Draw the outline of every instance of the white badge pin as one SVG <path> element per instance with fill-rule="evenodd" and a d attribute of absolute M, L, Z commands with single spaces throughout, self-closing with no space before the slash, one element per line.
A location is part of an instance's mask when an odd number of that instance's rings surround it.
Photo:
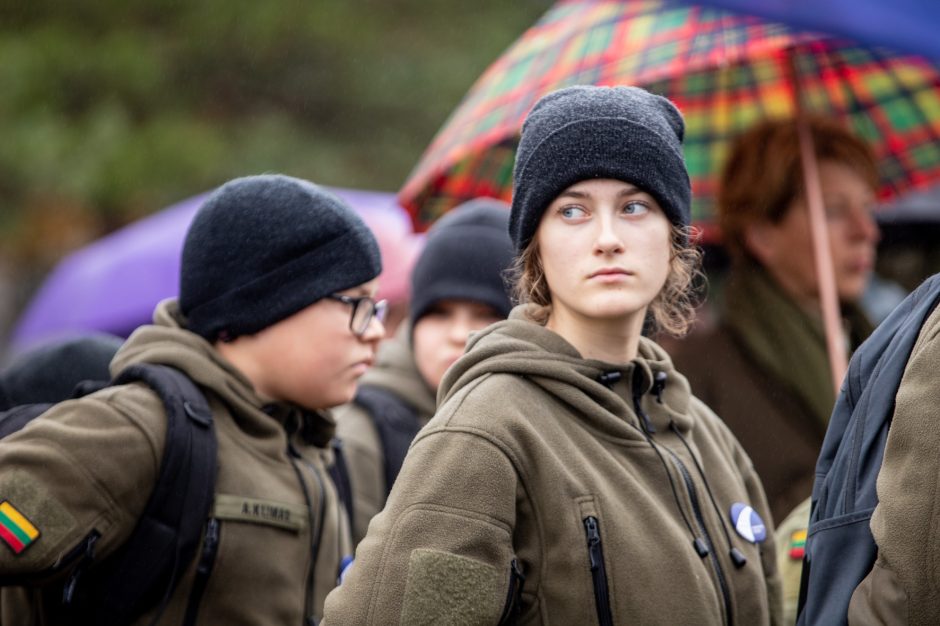
<path fill-rule="evenodd" d="M 755 510 L 750 506 L 746 504 L 738 502 L 731 505 L 730 516 L 733 524 L 737 533 L 751 543 L 759 543 L 764 541 L 767 536 L 766 527 L 763 520 Z"/>

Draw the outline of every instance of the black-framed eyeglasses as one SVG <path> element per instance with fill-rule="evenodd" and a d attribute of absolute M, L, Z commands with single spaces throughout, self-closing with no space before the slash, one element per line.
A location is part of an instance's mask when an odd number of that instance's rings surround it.
<path fill-rule="evenodd" d="M 358 337 L 364 336 L 374 318 L 383 324 L 388 311 L 388 304 L 386 300 L 375 301 L 372 297 L 366 296 L 355 297 L 339 294 L 329 294 L 327 298 L 338 301 L 351 306 L 352 310 L 349 327 L 352 333 Z"/>

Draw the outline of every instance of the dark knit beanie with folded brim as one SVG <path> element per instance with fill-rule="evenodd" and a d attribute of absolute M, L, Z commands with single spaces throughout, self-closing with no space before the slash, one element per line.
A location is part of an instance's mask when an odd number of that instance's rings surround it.
<path fill-rule="evenodd" d="M 632 184 L 655 197 L 672 224 L 686 227 L 690 221 L 691 186 L 682 151 L 684 124 L 681 114 L 669 100 L 635 87 L 608 87 L 576 86 L 549 93 L 536 103 L 524 122 L 513 174 L 513 197 L 509 231 L 517 251 L 523 251 L 534 235 L 545 209 L 565 189 L 583 180 L 610 178 Z"/>
<path fill-rule="evenodd" d="M 444 300 L 462 300 L 480 303 L 490 306 L 502 317 L 508 316 L 511 304 L 505 273 L 511 265 L 513 257 L 512 243 L 508 234 L 509 207 L 507 203 L 492 198 L 479 198 L 460 205 L 438 220 L 428 232 L 425 246 L 412 271 L 412 291 L 410 309 L 410 318 L 412 325 L 432 310 L 435 304 Z"/>
<path fill-rule="evenodd" d="M 187 233 L 182 254 L 179 306 L 190 330 L 211 342 L 254 334 L 296 313 L 326 296 L 370 281 L 381 272 L 380 252 L 375 237 L 359 216 L 336 196 L 310 182 L 282 175 L 260 175 L 235 179 L 218 188 L 199 209 Z"/>

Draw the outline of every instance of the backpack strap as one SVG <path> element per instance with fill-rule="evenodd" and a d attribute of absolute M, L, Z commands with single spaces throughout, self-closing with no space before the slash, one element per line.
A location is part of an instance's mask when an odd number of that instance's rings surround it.
<path fill-rule="evenodd" d="M 143 513 L 129 538 L 118 551 L 87 572 L 89 586 L 82 592 L 89 600 L 86 606 L 92 617 L 88 622 L 102 625 L 125 624 L 159 603 L 158 617 L 176 586 L 182 573 L 193 559 L 213 500 L 217 465 L 217 444 L 211 410 L 204 395 L 189 377 L 173 367 L 151 364 L 138 364 L 125 369 L 113 382 L 114 386 L 141 381 L 155 391 L 163 402 L 167 420 L 166 440 L 159 475 Z"/>
<path fill-rule="evenodd" d="M 404 459 L 411 444 L 421 427 L 417 412 L 396 394 L 384 389 L 368 385 L 359 386 L 354 402 L 364 408 L 373 420 L 379 436 L 383 450 L 386 485 L 385 494 L 387 498 L 402 466 Z"/>
<path fill-rule="evenodd" d="M 334 463 L 328 468 L 330 477 L 337 491 L 338 496 L 344 507 L 347 513 L 350 527 L 353 528 L 355 524 L 354 506 L 351 481 L 347 463 L 345 457 L 344 449 L 342 440 L 338 438 L 331 439 L 331 445 L 334 455 Z"/>

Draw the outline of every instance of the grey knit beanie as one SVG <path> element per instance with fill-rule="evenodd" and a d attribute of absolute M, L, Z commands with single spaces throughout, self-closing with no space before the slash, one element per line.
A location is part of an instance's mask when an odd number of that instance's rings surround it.
<path fill-rule="evenodd" d="M 187 233 L 182 254 L 179 304 L 189 329 L 210 341 L 253 334 L 297 312 L 327 295 L 353 287 L 375 278 L 381 271 L 380 253 L 375 237 L 358 215 L 334 195 L 307 181 L 281 175 L 258 175 L 231 180 L 215 191 L 198 211 Z"/>
<path fill-rule="evenodd" d="M 610 87 L 576 86 L 549 93 L 537 102 L 524 122 L 513 174 L 513 196 L 510 223 L 510 233 L 517 250 L 522 251 L 533 237 L 545 209 L 562 191 L 582 180 L 601 178 L 616 179 L 635 185 L 655 198 L 673 225 L 686 226 L 690 221 L 691 186 L 681 147 L 684 131 L 684 122 L 680 113 L 669 100 L 635 87 Z"/>
<path fill-rule="evenodd" d="M 429 231 L 425 246 L 412 271 L 412 291 L 410 309 L 410 317 L 412 324 L 428 313 L 437 302 L 450 299 L 477 302 L 488 305 L 505 318 L 512 307 L 504 274 L 513 261 L 513 247 L 508 232 L 509 204 L 495 199 L 479 198 L 465 203 L 455 208 L 437 221 Z"/>

